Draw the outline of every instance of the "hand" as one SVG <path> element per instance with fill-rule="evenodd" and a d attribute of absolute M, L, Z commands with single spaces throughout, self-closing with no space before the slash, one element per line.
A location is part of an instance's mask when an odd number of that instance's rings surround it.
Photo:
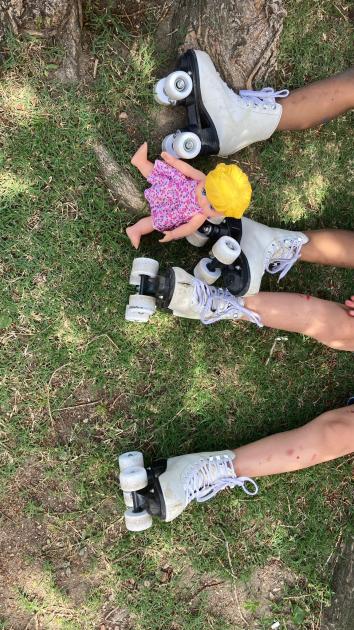
<path fill-rule="evenodd" d="M 354 295 L 345 301 L 345 305 L 350 309 L 347 314 L 353 317 L 354 317 Z"/>
<path fill-rule="evenodd" d="M 165 162 L 171 165 L 173 165 L 176 163 L 177 159 L 164 150 L 161 154 L 161 156 Z"/>
<path fill-rule="evenodd" d="M 172 231 L 168 231 L 164 232 L 164 237 L 158 241 L 161 243 L 164 243 L 169 242 L 173 240 L 174 240 L 173 234 Z"/>

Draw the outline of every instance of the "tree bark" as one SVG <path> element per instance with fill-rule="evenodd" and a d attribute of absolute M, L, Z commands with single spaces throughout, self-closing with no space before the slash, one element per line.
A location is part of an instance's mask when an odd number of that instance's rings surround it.
<path fill-rule="evenodd" d="M 117 164 L 110 153 L 104 145 L 97 141 L 92 141 L 90 145 L 94 152 L 98 161 L 100 172 L 111 195 L 114 201 L 129 211 L 134 215 L 146 214 L 147 209 L 147 205 L 144 197 L 140 190 L 136 184 L 134 179 L 125 168 Z"/>
<path fill-rule="evenodd" d="M 354 537 L 352 534 L 343 546 L 338 555 L 332 585 L 335 592 L 333 598 L 331 605 L 325 612 L 321 626 L 321 630 L 353 630 L 354 626 Z"/>
<path fill-rule="evenodd" d="M 252 88 L 254 82 L 263 83 L 276 67 L 276 54 L 286 12 L 281 0 L 224 0 L 219 3 L 212 0 L 177 0 L 172 3 L 169 15 L 159 28 L 157 41 L 166 42 L 162 44 L 175 55 L 178 47 L 181 52 L 191 47 L 207 51 L 229 86 L 235 89 Z"/>
<path fill-rule="evenodd" d="M 57 73 L 57 78 L 64 82 L 73 82 L 80 79 L 80 63 L 82 51 L 81 44 L 82 14 L 82 0 L 0 0 L 0 43 L 8 29 L 16 35 L 23 33 L 45 38 L 55 37 L 65 49 L 66 53 L 62 66 Z"/>

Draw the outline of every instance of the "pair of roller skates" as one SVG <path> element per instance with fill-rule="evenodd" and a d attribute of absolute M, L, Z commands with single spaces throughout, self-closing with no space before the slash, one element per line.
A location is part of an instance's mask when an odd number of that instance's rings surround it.
<path fill-rule="evenodd" d="M 229 88 L 221 78 L 208 54 L 198 50 L 189 50 L 178 59 L 176 70 L 166 77 L 159 80 L 154 88 L 155 101 L 164 106 L 182 105 L 187 108 L 188 126 L 165 137 L 162 143 L 162 149 L 177 157 L 184 159 L 192 159 L 200 155 L 212 154 L 226 157 L 255 142 L 269 138 L 276 129 L 280 120 L 282 108 L 276 100 L 289 96 L 288 90 L 275 91 L 268 87 L 259 91 L 241 90 L 238 94 Z"/>
<path fill-rule="evenodd" d="M 154 515 L 165 521 L 171 521 L 181 514 L 191 501 L 203 502 L 212 498 L 220 491 L 226 488 L 241 487 L 245 493 L 252 496 L 258 492 L 258 486 L 253 480 L 247 477 L 237 477 L 233 466 L 234 452 L 226 451 L 190 454 L 157 461 L 145 469 L 142 453 L 135 451 L 125 453 L 119 456 L 119 481 L 127 509 L 125 513 L 125 523 L 128 530 L 136 532 L 145 530 L 151 527 Z"/>
<path fill-rule="evenodd" d="M 258 293 L 264 272 L 279 273 L 281 279 L 287 273 L 299 258 L 302 246 L 309 240 L 303 233 L 268 227 L 246 218 L 240 220 L 226 219 L 217 225 L 207 221 L 200 230 L 187 239 L 197 246 L 212 245 L 209 258 L 204 258 L 196 265 L 193 276 L 179 267 L 171 267 L 161 274 L 158 261 L 148 258 L 136 258 L 133 263 L 129 283 L 137 289 L 136 293 L 130 296 L 125 315 L 125 319 L 132 322 L 147 323 L 158 307 L 170 309 L 175 316 L 199 320 L 206 325 L 225 319 L 234 320 L 242 318 L 261 326 L 261 321 L 258 315 L 244 306 L 244 297 Z M 220 287 L 212 286 L 220 278 L 224 286 Z"/>

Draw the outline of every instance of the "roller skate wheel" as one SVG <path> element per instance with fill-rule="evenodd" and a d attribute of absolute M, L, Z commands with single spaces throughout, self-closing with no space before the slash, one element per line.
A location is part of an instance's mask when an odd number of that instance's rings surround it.
<path fill-rule="evenodd" d="M 132 509 L 128 509 L 124 514 L 125 518 L 125 523 L 128 530 L 136 532 L 141 531 L 148 529 L 152 526 L 152 516 L 145 510 L 140 511 L 135 513 Z"/>
<path fill-rule="evenodd" d="M 175 135 L 176 134 L 168 134 L 170 135 L 166 136 L 162 142 L 162 151 L 166 151 L 168 153 L 172 156 L 178 158 L 178 156 L 174 150 L 173 146 L 173 142 Z"/>
<path fill-rule="evenodd" d="M 123 492 L 134 492 L 142 489 L 147 486 L 147 473 L 145 468 L 141 466 L 130 466 L 125 469 L 120 471 L 119 480 L 121 488 Z"/>
<path fill-rule="evenodd" d="M 133 504 L 133 500 L 132 493 L 128 492 L 123 492 L 123 497 L 125 505 L 129 508 L 133 508 L 134 502 Z"/>
<path fill-rule="evenodd" d="M 154 314 L 156 310 L 156 300 L 153 296 L 149 296 L 136 294 L 129 296 L 129 307 L 135 308 L 142 312 L 144 312 L 150 315 Z"/>
<path fill-rule="evenodd" d="M 178 157 L 184 159 L 192 159 L 196 157 L 200 153 L 201 147 L 201 140 L 195 133 L 191 132 L 177 132 L 173 140 L 173 148 Z"/>
<path fill-rule="evenodd" d="M 124 470 L 129 467 L 143 467 L 144 463 L 143 454 L 138 451 L 130 451 L 121 454 L 118 459 L 118 463 L 120 471 Z"/>
<path fill-rule="evenodd" d="M 186 240 L 192 245 L 196 247 L 202 247 L 206 244 L 209 239 L 208 237 L 201 233 L 197 231 L 192 234 L 186 237 Z"/>
<path fill-rule="evenodd" d="M 213 271 L 208 269 L 208 265 L 211 261 L 211 258 L 202 258 L 198 263 L 194 269 L 194 277 L 210 285 L 214 283 L 220 277 L 221 273 L 221 269 L 217 269 Z"/>
<path fill-rule="evenodd" d="M 128 305 L 126 306 L 125 315 L 125 320 L 129 322 L 143 323 L 147 323 L 149 321 L 150 313 L 143 309 L 138 309 L 134 307 Z"/>
<path fill-rule="evenodd" d="M 130 276 L 129 283 L 134 286 L 139 286 L 140 282 L 140 275 L 146 275 L 153 278 L 158 275 L 159 267 L 159 263 L 155 259 L 140 257 L 142 258 L 135 258 L 133 263 Z"/>
<path fill-rule="evenodd" d="M 214 257 L 222 263 L 226 265 L 230 265 L 240 256 L 241 250 L 239 243 L 233 238 L 228 236 L 223 236 L 213 245 L 212 249 L 212 253 Z"/>
<path fill-rule="evenodd" d="M 193 82 L 191 76 L 187 73 L 183 71 L 176 71 L 168 75 L 165 79 L 163 88 L 165 93 L 171 100 L 176 101 L 182 100 L 186 98 L 191 92 L 193 88 Z"/>
<path fill-rule="evenodd" d="M 171 102 L 171 100 L 165 92 L 164 90 L 165 78 L 164 78 L 162 79 L 161 79 L 155 84 L 154 89 L 154 98 L 157 103 L 161 105 L 168 106 L 175 104 L 175 102 Z"/>

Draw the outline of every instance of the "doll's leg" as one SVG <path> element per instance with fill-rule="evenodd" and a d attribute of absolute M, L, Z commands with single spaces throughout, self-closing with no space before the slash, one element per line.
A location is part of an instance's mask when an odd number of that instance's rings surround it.
<path fill-rule="evenodd" d="M 138 249 L 140 242 L 142 236 L 151 233 L 154 229 L 152 219 L 151 217 L 144 217 L 135 224 L 127 228 L 126 232 L 134 248 Z"/>
<path fill-rule="evenodd" d="M 305 334 L 330 347 L 341 350 L 354 351 L 354 319 L 348 316 L 348 309 L 337 303 L 319 299 L 308 295 L 285 293 L 270 293 L 262 292 L 256 295 L 245 298 L 244 303 L 245 307 L 258 313 L 264 325 L 272 328 Z"/>
<path fill-rule="evenodd" d="M 309 240 L 302 248 L 301 253 L 301 260 L 303 261 L 340 267 L 354 268 L 354 232 L 345 230 L 320 230 L 316 231 L 309 231 L 305 233 Z"/>
<path fill-rule="evenodd" d="M 294 471 L 312 466 L 354 452 L 354 406 L 351 406 L 325 412 L 304 426 L 296 429 L 269 436 L 234 450 L 236 456 L 233 461 L 235 473 L 240 476 L 257 477 Z"/>
<path fill-rule="evenodd" d="M 282 114 L 277 130 L 297 130 L 310 128 L 324 123 L 344 113 L 354 107 L 354 68 L 351 69 L 327 79 L 322 80 L 304 87 L 294 90 L 287 98 L 283 98 L 280 102 L 282 106 Z"/>
<path fill-rule="evenodd" d="M 153 163 L 148 160 L 147 155 L 147 142 L 144 142 L 139 148 L 134 155 L 131 160 L 131 164 L 133 164 L 140 171 L 142 175 L 146 178 L 150 175 L 154 167 Z"/>

